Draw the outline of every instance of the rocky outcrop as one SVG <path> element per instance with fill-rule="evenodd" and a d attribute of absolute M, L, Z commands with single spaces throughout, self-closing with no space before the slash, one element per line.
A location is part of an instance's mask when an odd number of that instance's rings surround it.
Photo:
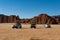
<path fill-rule="evenodd" d="M 22 19 L 21 18 L 20 23 L 30 23 L 31 19 Z"/>
<path fill-rule="evenodd" d="M 0 15 L 0 23 L 13 23 L 17 21 L 17 17 L 19 19 L 18 17 L 14 15 L 8 16 L 1 14 Z"/>
<path fill-rule="evenodd" d="M 54 17 L 59 24 L 60 24 L 60 15 L 56 16 L 52 16 L 53 19 Z"/>
<path fill-rule="evenodd" d="M 34 22 L 40 24 L 58 24 L 58 23 L 55 19 L 51 17 L 46 14 L 41 14 L 37 16 L 32 19 L 31 22 Z"/>
<path fill-rule="evenodd" d="M 38 24 L 56 24 L 60 23 L 60 16 L 50 16 L 46 14 L 41 14 L 32 18 L 28 19 L 20 19 L 19 16 L 12 15 L 8 16 L 1 14 L 0 15 L 0 23 L 14 23 L 18 21 L 21 23 L 30 23 L 34 22 Z"/>

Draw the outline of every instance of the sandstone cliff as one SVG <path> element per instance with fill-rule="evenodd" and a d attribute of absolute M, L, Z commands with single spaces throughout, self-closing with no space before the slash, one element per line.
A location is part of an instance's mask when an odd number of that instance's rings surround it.
<path fill-rule="evenodd" d="M 19 19 L 17 16 L 13 15 L 8 16 L 1 14 L 0 15 L 0 23 L 13 23 L 17 21 L 17 19 Z"/>
<path fill-rule="evenodd" d="M 38 24 L 56 24 L 60 23 L 60 16 L 50 16 L 46 14 L 39 14 L 39 15 L 29 19 L 20 19 L 19 16 L 13 15 L 8 16 L 6 15 L 0 14 L 0 23 L 14 23 L 18 21 L 21 23 L 30 23 L 34 22 Z"/>

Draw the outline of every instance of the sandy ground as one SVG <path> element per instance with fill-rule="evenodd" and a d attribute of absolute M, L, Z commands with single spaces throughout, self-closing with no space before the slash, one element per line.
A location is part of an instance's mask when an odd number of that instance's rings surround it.
<path fill-rule="evenodd" d="M 36 29 L 32 29 L 30 28 L 30 24 L 21 24 L 23 25 L 22 28 L 23 29 L 12 29 L 12 25 L 13 27 L 14 23 L 0 23 L 0 40 L 60 40 L 60 25 L 51 25 L 52 28 L 44 28 L 44 25 L 39 24 L 41 25 L 36 25 L 37 28 Z"/>

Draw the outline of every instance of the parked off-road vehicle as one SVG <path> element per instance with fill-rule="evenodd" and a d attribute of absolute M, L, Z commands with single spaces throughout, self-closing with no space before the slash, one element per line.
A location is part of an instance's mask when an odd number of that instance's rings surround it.
<path fill-rule="evenodd" d="M 20 23 L 16 23 L 15 26 L 14 24 L 12 28 L 22 28 L 22 25 Z"/>
<path fill-rule="evenodd" d="M 51 25 L 49 24 L 45 24 L 44 27 L 47 28 L 51 28 Z"/>
<path fill-rule="evenodd" d="M 31 28 L 36 28 L 36 23 L 31 23 Z"/>

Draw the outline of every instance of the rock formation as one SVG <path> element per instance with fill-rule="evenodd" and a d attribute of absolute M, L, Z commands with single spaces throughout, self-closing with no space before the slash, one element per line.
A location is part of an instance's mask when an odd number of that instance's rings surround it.
<path fill-rule="evenodd" d="M 60 24 L 60 15 L 56 16 L 52 16 L 53 19 L 54 17 L 59 24 Z"/>
<path fill-rule="evenodd" d="M 12 23 L 16 22 L 18 17 L 14 15 L 8 16 L 1 14 L 0 15 L 0 23 Z"/>
<path fill-rule="evenodd" d="M 58 24 L 58 23 L 55 19 L 51 17 L 46 14 L 41 14 L 37 16 L 32 19 L 31 22 L 34 22 L 40 24 Z"/>
<path fill-rule="evenodd" d="M 1 14 L 0 15 L 0 23 L 14 23 L 18 21 L 21 23 L 30 23 L 34 22 L 38 24 L 56 24 L 60 23 L 60 16 L 49 16 L 46 14 L 41 14 L 32 18 L 28 19 L 20 19 L 19 16 L 13 15 L 8 16 Z"/>

